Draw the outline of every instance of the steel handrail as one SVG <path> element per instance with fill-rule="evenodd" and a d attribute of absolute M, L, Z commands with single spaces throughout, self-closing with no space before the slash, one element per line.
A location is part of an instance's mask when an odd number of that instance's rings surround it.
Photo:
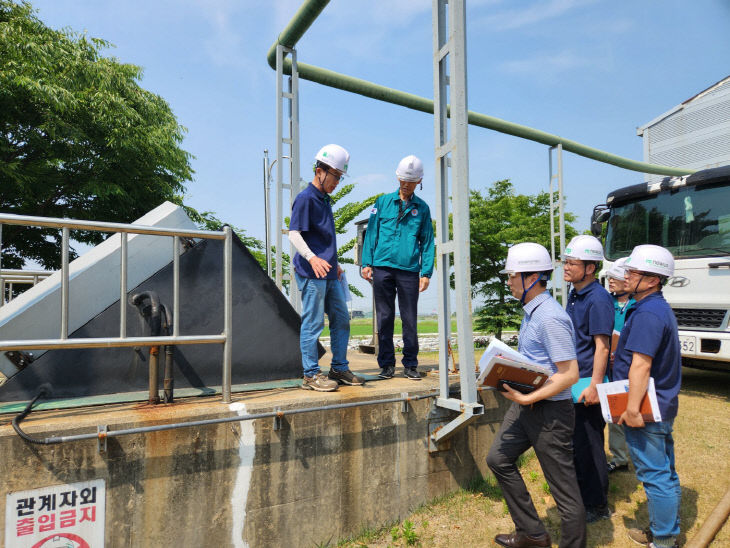
<path fill-rule="evenodd" d="M 223 344 L 222 383 L 222 403 L 231 403 L 232 346 L 232 231 L 229 225 L 224 226 L 222 231 L 215 231 L 165 228 L 143 225 L 31 216 L 0 213 L 0 252 L 2 248 L 2 225 L 8 225 L 58 228 L 62 230 L 61 306 L 60 339 L 45 339 L 0 341 L 0 351 L 70 348 L 101 348 L 190 344 Z M 120 251 L 120 337 L 88 338 L 68 339 L 69 291 L 69 241 L 71 229 L 120 233 L 121 242 Z M 173 318 L 173 334 L 168 336 L 144 337 L 126 337 L 126 318 L 128 234 L 138 234 L 173 237 L 173 299 L 174 303 Z M 212 335 L 179 336 L 179 256 L 180 237 L 224 240 L 223 258 L 224 268 L 224 329 L 222 334 Z"/>

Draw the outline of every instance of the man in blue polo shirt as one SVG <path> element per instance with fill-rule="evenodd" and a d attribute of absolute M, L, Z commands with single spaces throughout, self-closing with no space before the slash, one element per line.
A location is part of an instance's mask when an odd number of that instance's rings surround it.
<path fill-rule="evenodd" d="M 575 473 L 572 448 L 574 409 L 569 389 L 578 379 L 578 364 L 576 360 L 573 325 L 565 312 L 545 288 L 553 269 L 551 257 L 543 246 L 530 242 L 517 244 L 510 248 L 503 273 L 509 274 L 508 285 L 514 297 L 519 299 L 525 314 L 520 327 L 518 350 L 531 360 L 550 369 L 552 373 L 545 385 L 525 395 L 505 385 L 503 395 L 512 402 L 487 457 L 487 463 L 498 481 L 516 529 L 514 533 L 496 535 L 495 542 L 509 548 L 547 547 L 552 546 L 550 536 L 538 515 L 517 465 L 518 457 L 533 446 L 562 520 L 559 547 L 581 548 L 586 545 L 585 513 Z"/>
<path fill-rule="evenodd" d="M 586 521 L 590 523 L 611 517 L 608 507 L 608 477 L 607 464 L 604 448 L 604 420 L 601 413 L 596 386 L 604 381 L 609 358 L 610 341 L 614 323 L 614 309 L 611 297 L 596 279 L 599 265 L 603 258 L 603 249 L 600 242 L 593 236 L 581 235 L 573 238 L 565 250 L 564 279 L 572 284 L 566 310 L 572 321 L 576 332 L 576 350 L 581 381 L 574 390 L 576 419 L 573 441 L 577 477 L 586 511 Z"/>
<path fill-rule="evenodd" d="M 297 251 L 293 259 L 296 281 L 302 297 L 302 320 L 300 332 L 300 346 L 304 374 L 302 388 L 319 391 L 335 391 L 338 384 L 361 385 L 365 382 L 349 370 L 346 354 L 349 338 L 350 326 L 344 291 L 339 279 L 342 272 L 337 260 L 336 231 L 329 197 L 347 171 L 349 160 L 349 153 L 339 145 L 330 144 L 324 147 L 317 153 L 313 181 L 295 199 L 292 209 L 289 230 L 289 238 Z M 328 378 L 321 374 L 318 362 L 318 339 L 323 329 L 325 312 L 329 320 L 332 358 L 331 367 Z"/>
<path fill-rule="evenodd" d="M 415 188 L 423 179 L 423 164 L 417 157 L 411 155 L 402 159 L 397 168 L 396 175 L 399 181 L 399 190 L 379 197 L 371 212 L 363 246 L 362 261 L 362 276 L 372 281 L 377 319 L 379 349 L 377 358 L 381 371 L 379 376 L 386 379 L 393 378 L 395 370 L 395 358 L 393 338 L 395 314 L 395 300 L 397 295 L 403 331 L 403 364 L 405 377 L 412 380 L 422 380 L 417 368 L 418 361 L 417 308 L 419 293 L 427 290 L 433 270 L 434 258 L 434 244 L 433 227 L 428 205 L 414 194 Z"/>
<path fill-rule="evenodd" d="M 680 530 L 680 483 L 675 467 L 674 443 L 672 435 L 673 422 L 678 412 L 678 395 L 681 385 L 681 356 L 676 318 L 660 290 L 674 271 L 674 259 L 667 249 L 654 245 L 636 246 L 625 264 L 627 285 L 637 304 L 628 311 L 616 351 L 613 369 L 614 380 L 629 380 L 628 407 L 619 420 L 619 424 L 623 424 L 628 447 L 638 478 L 643 484 L 647 499 L 650 523 L 648 530 L 632 529 L 628 532 L 631 539 L 649 546 L 664 547 L 675 546 Z M 641 402 L 646 393 L 650 377 L 653 378 L 662 422 L 645 423 L 639 411 Z"/>

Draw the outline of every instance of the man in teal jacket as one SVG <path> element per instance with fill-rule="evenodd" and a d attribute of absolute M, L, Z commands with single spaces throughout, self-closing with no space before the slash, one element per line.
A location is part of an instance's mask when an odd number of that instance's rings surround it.
<path fill-rule="evenodd" d="M 396 294 L 403 328 L 403 362 L 405 377 L 414 380 L 422 379 L 417 370 L 418 341 L 417 332 L 417 305 L 419 293 L 427 289 L 433 271 L 434 257 L 434 235 L 429 206 L 414 194 L 415 188 L 423 179 L 423 164 L 417 157 L 410 155 L 401 160 L 396 171 L 400 186 L 398 191 L 379 197 L 371 212 L 362 252 L 363 276 L 373 283 L 379 342 L 378 363 L 381 369 L 379 376 L 386 379 L 394 377 L 395 357 L 393 339 Z"/>

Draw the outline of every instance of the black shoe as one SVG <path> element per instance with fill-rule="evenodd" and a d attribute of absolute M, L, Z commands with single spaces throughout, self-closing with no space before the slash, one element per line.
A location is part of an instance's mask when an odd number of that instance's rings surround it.
<path fill-rule="evenodd" d="M 593 523 L 605 519 L 610 519 L 611 513 L 607 505 L 602 506 L 586 508 L 586 523 Z"/>
<path fill-rule="evenodd" d="M 390 379 L 394 377 L 395 369 L 395 367 L 391 365 L 392 366 L 387 366 L 383 367 L 378 375 L 378 377 L 382 378 L 383 379 Z"/>
<path fill-rule="evenodd" d="M 607 469 L 609 474 L 615 472 L 617 472 L 628 471 L 628 464 L 626 463 L 623 464 L 619 464 L 614 461 L 611 461 L 607 463 Z"/>
<path fill-rule="evenodd" d="M 546 548 L 551 546 L 551 540 L 549 534 L 546 533 L 542 535 L 534 537 L 517 532 L 510 534 L 499 534 L 495 536 L 495 542 L 503 546 L 510 548 Z"/>
<path fill-rule="evenodd" d="M 328 373 L 328 378 L 342 384 L 357 386 L 363 385 L 365 383 L 364 379 L 353 374 L 349 369 L 339 372 L 332 369 Z"/>
<path fill-rule="evenodd" d="M 407 379 L 420 381 L 421 380 L 421 376 L 420 374 L 415 367 L 406 367 L 404 370 L 404 375 Z"/>

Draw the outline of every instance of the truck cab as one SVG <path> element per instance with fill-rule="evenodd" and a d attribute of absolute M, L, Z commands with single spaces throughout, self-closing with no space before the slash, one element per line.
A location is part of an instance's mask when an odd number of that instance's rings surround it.
<path fill-rule="evenodd" d="M 662 290 L 677 319 L 683 364 L 694 367 L 730 370 L 730 166 L 701 170 L 688 176 L 667 178 L 655 183 L 644 183 L 618 189 L 608 194 L 605 204 L 595 206 L 591 229 L 596 236 L 605 234 L 604 248 L 607 261 L 606 268 L 616 259 L 629 256 L 634 246 L 641 244 L 654 244 L 664 246 L 674 255 L 676 271 Z"/>

